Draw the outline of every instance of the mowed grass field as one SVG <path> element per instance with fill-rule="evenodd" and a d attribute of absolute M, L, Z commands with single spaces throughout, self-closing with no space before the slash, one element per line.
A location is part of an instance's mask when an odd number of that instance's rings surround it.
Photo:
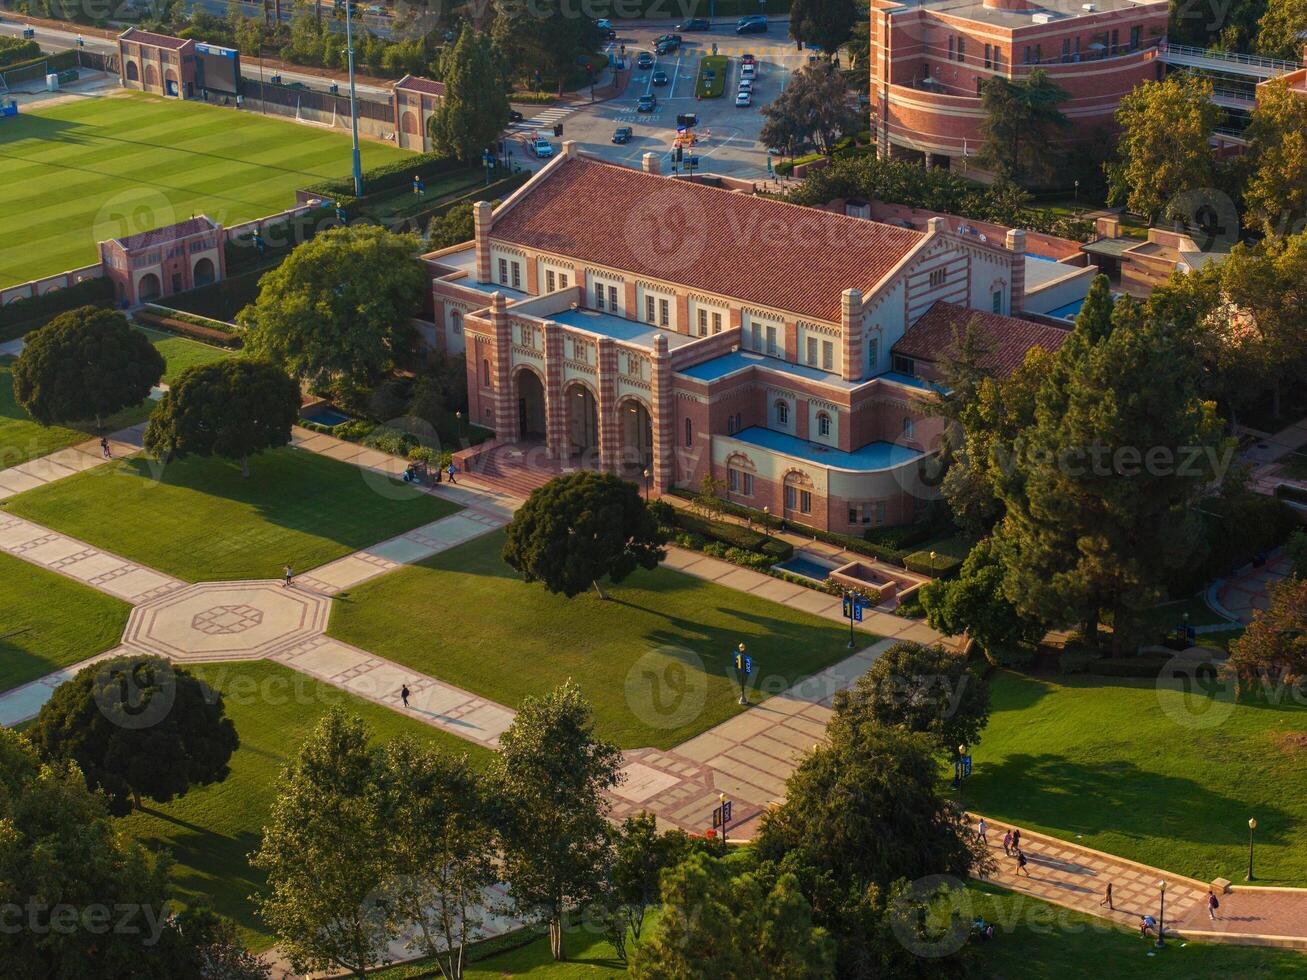
<path fill-rule="evenodd" d="M 26 109 L 0 127 L 0 184 L 5 190 L 5 206 L 0 211 L 0 287 L 17 284 L 96 262 L 96 242 L 159 227 L 203 213 L 226 226 L 275 213 L 294 204 L 294 190 L 323 179 L 346 176 L 350 169 L 350 141 L 347 135 L 241 110 L 120 91 L 111 96 L 90 96 L 47 108 Z M 372 167 L 410 154 L 387 145 L 367 141 L 362 148 L 363 167 Z"/>

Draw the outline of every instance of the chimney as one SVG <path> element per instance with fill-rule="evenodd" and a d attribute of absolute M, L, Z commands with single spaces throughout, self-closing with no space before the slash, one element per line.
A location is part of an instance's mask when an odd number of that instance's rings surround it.
<path fill-rule="evenodd" d="M 658 155 L 652 152 L 644 152 L 642 159 L 642 167 L 645 172 L 655 175 L 660 175 L 660 165 Z"/>
<path fill-rule="evenodd" d="M 492 221 L 492 204 L 485 201 L 478 201 L 473 206 L 476 270 L 476 282 L 482 284 L 491 282 L 491 262 L 489 238 Z"/>
<path fill-rule="evenodd" d="M 841 295 L 841 351 L 842 361 L 841 370 L 842 378 L 847 381 L 856 381 L 862 377 L 862 317 L 863 297 L 861 291 L 856 288 L 844 289 Z"/>
<path fill-rule="evenodd" d="M 948 231 L 947 224 L 944 218 L 936 216 L 928 219 L 927 228 L 929 234 L 939 234 Z"/>
<path fill-rule="evenodd" d="M 1096 219 L 1095 224 L 1096 233 L 1101 237 L 1106 238 L 1120 238 L 1121 225 L 1120 218 L 1116 216 L 1104 216 Z"/>
<path fill-rule="evenodd" d="M 1026 231 L 1019 229 L 1011 229 L 1006 233 L 1005 245 L 1012 254 L 1011 266 L 1009 311 L 1011 315 L 1016 316 L 1022 312 L 1024 307 L 1026 251 Z"/>
<path fill-rule="evenodd" d="M 563 142 L 562 147 L 564 155 L 569 157 L 576 156 L 579 151 L 578 143 L 574 140 L 567 140 Z"/>

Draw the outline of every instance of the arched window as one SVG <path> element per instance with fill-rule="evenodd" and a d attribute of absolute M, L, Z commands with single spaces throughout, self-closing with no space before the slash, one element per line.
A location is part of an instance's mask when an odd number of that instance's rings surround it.
<path fill-rule="evenodd" d="M 684 442 L 686 449 L 692 446 L 692 419 L 686 418 L 684 422 Z"/>
<path fill-rule="evenodd" d="M 903 436 L 909 439 L 913 438 L 914 432 L 914 420 L 910 417 L 905 417 L 903 421 Z"/>
<path fill-rule="evenodd" d="M 826 412 L 820 412 L 817 417 L 819 435 L 825 436 L 829 436 L 831 431 L 831 418 Z"/>
<path fill-rule="evenodd" d="M 488 387 L 491 385 L 491 372 L 490 361 L 487 359 L 483 359 L 482 366 L 482 380 L 483 386 Z"/>
<path fill-rule="evenodd" d="M 778 399 L 775 403 L 775 414 L 777 425 L 788 425 L 789 406 L 784 400 Z"/>

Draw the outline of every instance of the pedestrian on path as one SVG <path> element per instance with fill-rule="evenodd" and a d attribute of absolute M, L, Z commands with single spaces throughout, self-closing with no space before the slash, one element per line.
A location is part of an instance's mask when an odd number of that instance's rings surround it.
<path fill-rule="evenodd" d="M 1114 911 L 1113 898 L 1113 883 L 1109 881 L 1106 885 L 1103 898 L 1100 902 L 1100 907 L 1106 907 L 1110 910 Z"/>
<path fill-rule="evenodd" d="M 1152 915 L 1145 915 L 1140 917 L 1140 934 L 1141 938 L 1146 938 L 1151 933 L 1156 933 L 1157 925 L 1157 921 Z"/>
<path fill-rule="evenodd" d="M 112 454 L 110 445 L 106 437 L 102 437 L 100 441 L 103 457 L 107 460 L 112 459 Z"/>
<path fill-rule="evenodd" d="M 455 474 L 456 470 L 455 465 L 451 460 L 447 468 L 447 472 L 448 482 L 451 484 L 456 484 Z"/>
<path fill-rule="evenodd" d="M 1017 862 L 1017 869 L 1016 874 L 1020 875 L 1023 871 L 1027 877 L 1031 877 L 1027 867 L 1027 861 L 1026 857 L 1022 851 L 1018 849 L 1016 850 Z"/>
<path fill-rule="evenodd" d="M 283 588 L 291 586 L 293 578 L 293 571 L 290 564 L 286 564 L 284 568 L 284 575 Z"/>
<path fill-rule="evenodd" d="M 1013 839 L 1012 832 L 1009 828 L 1005 833 L 1002 839 L 1003 848 L 1006 856 L 1011 856 L 1012 852 L 1012 847 Z"/>
<path fill-rule="evenodd" d="M 983 816 L 979 821 L 977 827 L 977 834 L 979 839 L 984 846 L 988 847 L 987 834 L 988 826 Z"/>
<path fill-rule="evenodd" d="M 401 699 L 404 708 L 408 708 L 409 704 L 408 704 L 410 693 L 410 691 L 405 684 L 401 686 Z"/>
<path fill-rule="evenodd" d="M 1020 852 L 1020 828 L 1013 828 L 1012 833 L 1012 840 L 1011 844 L 1013 851 Z"/>
<path fill-rule="evenodd" d="M 1219 907 L 1220 903 L 1213 891 L 1209 888 L 1207 903 L 1207 907 L 1209 914 L 1209 918 L 1214 921 L 1217 919 L 1216 911 Z"/>

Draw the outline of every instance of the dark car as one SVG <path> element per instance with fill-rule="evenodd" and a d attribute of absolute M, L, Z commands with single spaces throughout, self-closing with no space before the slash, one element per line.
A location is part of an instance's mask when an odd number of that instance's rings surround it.
<path fill-rule="evenodd" d="M 737 24 L 736 31 L 736 35 L 767 33 L 768 29 L 768 23 L 765 18 L 760 19 L 743 19 Z"/>
<path fill-rule="evenodd" d="M 510 109 L 509 116 L 509 121 L 514 123 L 523 121 L 524 117 L 522 113 L 514 109 Z"/>
<path fill-rule="evenodd" d="M 665 39 L 657 42 L 655 48 L 656 53 L 660 55 L 666 55 L 675 52 L 680 46 L 681 42 L 677 39 Z"/>
<path fill-rule="evenodd" d="M 637 112 L 651 112 L 655 111 L 657 104 L 657 97 L 651 94 L 640 96 L 637 103 Z"/>
<path fill-rule="evenodd" d="M 669 83 L 669 79 L 667 73 L 660 69 L 653 73 L 652 78 L 652 84 L 656 86 L 665 86 Z"/>
<path fill-rule="evenodd" d="M 632 136 L 632 128 L 623 126 L 616 128 L 610 141 L 615 144 L 623 144 L 628 143 Z"/>
<path fill-rule="evenodd" d="M 707 31 L 711 29 L 710 23 L 707 19 L 699 18 L 694 18 L 677 25 L 676 29 L 679 31 Z"/>
<path fill-rule="evenodd" d="M 637 68 L 646 70 L 652 67 L 654 63 L 654 57 L 648 52 L 641 52 L 638 57 L 636 62 Z"/>

